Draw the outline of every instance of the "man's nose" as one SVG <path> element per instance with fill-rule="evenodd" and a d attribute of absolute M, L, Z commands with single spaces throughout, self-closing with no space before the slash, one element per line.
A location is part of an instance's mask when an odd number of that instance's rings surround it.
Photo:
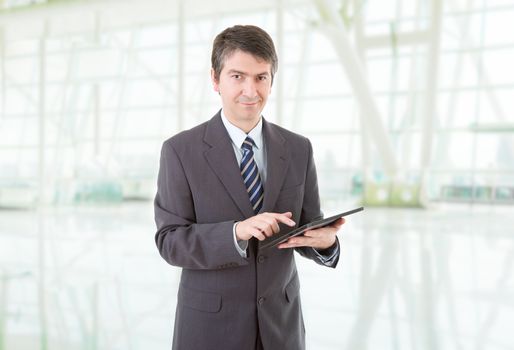
<path fill-rule="evenodd" d="M 255 97 L 257 95 L 257 91 L 256 82 L 251 79 L 247 79 L 243 87 L 243 95 L 244 95 L 251 98 Z"/>

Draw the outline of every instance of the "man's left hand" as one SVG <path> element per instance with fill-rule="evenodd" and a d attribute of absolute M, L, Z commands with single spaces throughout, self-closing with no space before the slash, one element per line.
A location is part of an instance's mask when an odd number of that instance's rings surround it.
<path fill-rule="evenodd" d="M 340 218 L 335 222 L 331 225 L 320 228 L 313 230 L 308 230 L 301 236 L 292 237 L 287 241 L 278 245 L 279 250 L 280 249 L 302 247 L 311 247 L 320 250 L 326 249 L 330 247 L 335 243 L 336 239 L 336 234 L 345 221 L 345 218 Z"/>

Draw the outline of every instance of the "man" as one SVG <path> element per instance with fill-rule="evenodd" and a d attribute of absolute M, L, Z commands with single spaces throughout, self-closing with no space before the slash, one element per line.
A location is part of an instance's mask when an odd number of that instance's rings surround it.
<path fill-rule="evenodd" d="M 322 265 L 335 267 L 339 257 L 339 246 L 336 233 L 345 220 L 341 219 L 331 226 L 309 231 L 302 237 L 295 237 L 275 248 L 259 249 L 259 242 L 281 231 L 288 230 L 321 217 L 317 180 L 310 142 L 305 138 L 264 120 L 261 113 L 267 101 L 277 67 L 277 58 L 273 42 L 267 33 L 258 27 L 238 25 L 225 30 L 216 37 L 213 44 L 211 77 L 214 89 L 221 97 L 222 109 L 209 121 L 174 136 L 163 143 L 155 204 L 156 243 L 162 257 L 169 263 L 183 268 L 179 288 L 173 342 L 173 349 L 201 349 L 230 350 L 265 349 L 296 350 L 305 348 L 305 334 L 299 295 L 299 283 L 293 250 Z"/>

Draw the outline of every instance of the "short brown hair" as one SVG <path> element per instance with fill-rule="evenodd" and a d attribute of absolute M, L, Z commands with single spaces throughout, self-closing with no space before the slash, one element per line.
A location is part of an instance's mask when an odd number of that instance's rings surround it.
<path fill-rule="evenodd" d="M 273 82 L 273 77 L 278 68 L 278 60 L 273 41 L 269 35 L 262 29 L 256 26 L 250 25 L 236 25 L 226 29 L 217 35 L 213 43 L 213 47 L 211 57 L 211 65 L 214 72 L 215 79 L 218 80 L 226 59 L 236 51 L 239 50 L 250 54 L 271 64 L 271 77 Z"/>

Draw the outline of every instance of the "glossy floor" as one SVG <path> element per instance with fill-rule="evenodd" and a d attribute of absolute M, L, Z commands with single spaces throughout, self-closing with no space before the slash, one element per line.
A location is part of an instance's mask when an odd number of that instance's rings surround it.
<path fill-rule="evenodd" d="M 326 269 L 297 256 L 309 350 L 396 349 L 514 349 L 512 327 L 514 320 L 514 207 L 445 205 L 426 210 L 406 209 L 369 209 L 350 218 L 339 234 L 342 244 L 342 255 L 337 269 Z M 53 350 L 94 349 L 108 350 L 169 349 L 179 270 L 168 265 L 158 255 L 153 239 L 154 225 L 151 203 L 132 203 L 120 206 L 63 208 L 34 211 L 0 211 L 0 349 L 19 350 L 49 349 Z"/>

